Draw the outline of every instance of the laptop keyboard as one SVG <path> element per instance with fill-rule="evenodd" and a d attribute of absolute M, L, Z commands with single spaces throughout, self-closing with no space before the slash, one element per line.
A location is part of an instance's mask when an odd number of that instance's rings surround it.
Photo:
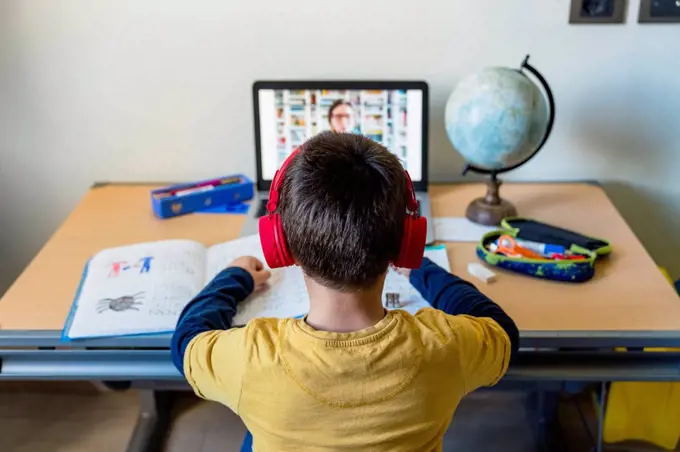
<path fill-rule="evenodd" d="M 267 214 L 266 205 L 268 200 L 260 200 L 256 214 L 255 213 L 256 218 L 259 218 Z"/>

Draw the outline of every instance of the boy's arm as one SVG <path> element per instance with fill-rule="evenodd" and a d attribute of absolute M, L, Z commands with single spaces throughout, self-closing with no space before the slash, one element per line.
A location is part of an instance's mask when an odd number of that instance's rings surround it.
<path fill-rule="evenodd" d="M 245 339 L 245 328 L 231 329 L 232 320 L 236 312 L 238 303 L 242 301 L 254 290 L 254 279 L 248 271 L 239 267 L 230 267 L 220 273 L 183 309 L 171 340 L 171 354 L 174 365 L 186 378 L 198 396 L 223 403 L 237 412 L 241 385 L 241 378 L 244 369 Z"/>
<path fill-rule="evenodd" d="M 463 315 L 469 317 L 464 328 L 459 328 L 458 335 L 460 340 L 464 342 L 464 348 L 469 349 L 467 356 L 475 358 L 469 362 L 471 371 L 479 375 L 480 382 L 471 386 L 483 386 L 495 383 L 494 375 L 502 376 L 507 365 L 506 356 L 513 357 L 519 348 L 519 332 L 513 320 L 495 303 L 479 291 L 470 283 L 449 273 L 425 257 L 420 268 L 412 271 L 409 278 L 411 283 L 432 306 L 450 315 Z M 507 338 L 498 339 L 504 333 Z M 486 320 L 491 318 L 494 322 Z"/>

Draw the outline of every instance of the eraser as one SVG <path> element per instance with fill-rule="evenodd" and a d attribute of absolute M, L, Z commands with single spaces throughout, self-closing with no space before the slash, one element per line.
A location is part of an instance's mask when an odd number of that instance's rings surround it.
<path fill-rule="evenodd" d="M 481 264 L 479 263 L 469 263 L 467 269 L 470 274 L 485 283 L 493 282 L 496 278 L 496 274 Z"/>

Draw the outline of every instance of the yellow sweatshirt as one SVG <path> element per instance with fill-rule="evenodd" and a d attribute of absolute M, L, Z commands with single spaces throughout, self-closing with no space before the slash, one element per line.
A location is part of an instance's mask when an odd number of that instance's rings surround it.
<path fill-rule="evenodd" d="M 184 355 L 184 374 L 199 397 L 225 404 L 239 415 L 254 437 L 253 450 L 258 452 L 309 451 L 441 451 L 444 434 L 461 399 L 468 393 L 480 387 L 495 384 L 507 370 L 511 347 L 508 335 L 494 320 L 461 315 L 453 316 L 429 307 L 413 315 L 403 311 L 391 311 L 376 326 L 354 333 L 332 333 L 314 330 L 302 319 L 256 319 L 243 328 L 203 332 L 192 339 Z"/>

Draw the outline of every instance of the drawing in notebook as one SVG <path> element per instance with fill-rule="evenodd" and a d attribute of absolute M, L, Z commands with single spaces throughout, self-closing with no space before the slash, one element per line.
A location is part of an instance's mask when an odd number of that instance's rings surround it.
<path fill-rule="evenodd" d="M 120 276 L 121 272 L 139 269 L 139 273 L 149 273 L 151 269 L 151 261 L 155 258 L 152 256 L 144 256 L 139 259 L 136 263 L 132 265 L 128 265 L 128 261 L 120 261 L 116 260 L 111 263 L 111 269 L 108 276 L 114 278 Z"/>
<path fill-rule="evenodd" d="M 135 294 L 122 296 L 114 299 L 106 298 L 98 301 L 96 308 L 98 313 L 102 313 L 109 309 L 113 311 L 139 310 L 137 306 L 142 304 L 141 299 L 143 299 L 144 292 L 138 292 Z"/>
<path fill-rule="evenodd" d="M 150 270 L 151 260 L 153 260 L 153 256 L 146 256 L 141 259 L 142 263 L 140 273 L 148 273 Z"/>
<path fill-rule="evenodd" d="M 208 247 L 191 240 L 169 240 L 131 245 L 103 250 L 91 258 L 87 265 L 63 334 L 65 338 L 72 339 L 162 333 L 172 332 L 183 307 L 238 256 L 251 255 L 265 262 L 258 236 L 254 235 Z M 257 317 L 301 317 L 309 311 L 309 299 L 300 267 L 287 267 L 272 270 L 272 276 L 265 286 L 257 290 L 237 306 L 237 312 L 231 323 L 235 326 L 240 326 Z M 428 304 L 403 276 L 389 269 L 384 292 L 399 293 L 400 308 L 413 313 Z M 448 270 L 448 260 L 444 249 L 426 250 L 426 255 Z"/>

